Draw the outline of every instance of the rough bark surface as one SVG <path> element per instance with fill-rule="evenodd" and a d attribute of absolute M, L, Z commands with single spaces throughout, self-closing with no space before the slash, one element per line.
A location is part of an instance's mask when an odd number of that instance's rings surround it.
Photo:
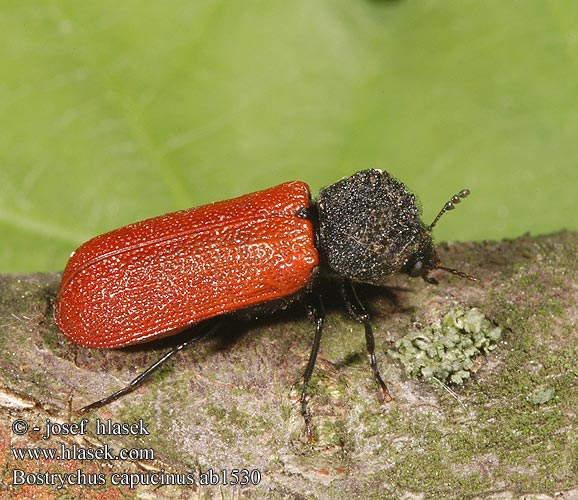
<path fill-rule="evenodd" d="M 444 264 L 477 275 L 479 284 L 439 272 L 439 287 L 401 276 L 392 279 L 390 289 L 360 288 L 359 295 L 372 314 L 379 363 L 394 399 L 382 403 L 366 359 L 363 327 L 348 318 L 327 286 L 328 319 L 311 387 L 310 406 L 316 438 L 307 442 L 298 402 L 301 379 L 314 333 L 299 304 L 281 313 L 248 322 L 230 321 L 221 335 L 176 356 L 169 364 L 133 393 L 100 410 L 79 417 L 74 410 L 122 387 L 175 343 L 175 339 L 118 350 L 102 351 L 79 348 L 65 339 L 53 323 L 51 312 L 60 274 L 0 275 L 0 455 L 3 465 L 0 498 L 133 498 L 402 499 L 578 499 L 578 309 L 578 234 L 565 232 L 548 236 L 520 238 L 512 241 L 443 245 L 440 250 Z M 389 355 L 399 337 L 437 322 L 455 305 L 479 308 L 491 321 L 504 329 L 497 349 L 476 359 L 471 378 L 459 386 L 434 385 L 407 376 L 401 363 Z M 68 460 L 16 458 L 13 449 L 26 447 L 61 450 L 61 444 L 68 449 L 129 448 L 154 450 L 154 460 L 80 460 L 72 455 Z M 112 477 L 143 481 L 191 472 L 196 486 L 113 486 Z M 96 419 L 118 423 L 144 422 L 148 435 L 96 435 Z M 47 423 L 78 423 L 87 418 L 86 432 L 42 438 Z M 260 484 L 240 487 L 224 483 L 224 470 L 230 483 L 236 470 L 260 471 Z M 57 481 L 55 485 L 14 485 L 15 470 L 22 470 L 32 478 Z M 59 480 L 75 481 L 71 474 L 86 481 L 101 474 L 107 484 L 81 487 L 69 484 L 59 488 Z M 204 486 L 197 484 L 209 470 L 220 475 L 220 484 Z M 30 427 L 22 436 L 14 432 L 17 419 L 25 421 Z"/>

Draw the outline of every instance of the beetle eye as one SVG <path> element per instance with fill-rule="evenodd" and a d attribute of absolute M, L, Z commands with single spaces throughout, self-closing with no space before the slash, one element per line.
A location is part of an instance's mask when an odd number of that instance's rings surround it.
<path fill-rule="evenodd" d="M 423 273 L 423 262 L 420 260 L 415 261 L 409 270 L 408 274 L 412 277 L 417 277 L 422 275 Z"/>

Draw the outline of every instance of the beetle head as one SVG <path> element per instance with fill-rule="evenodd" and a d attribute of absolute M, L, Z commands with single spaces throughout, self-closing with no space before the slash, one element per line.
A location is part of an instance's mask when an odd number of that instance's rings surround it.
<path fill-rule="evenodd" d="M 373 169 L 362 171 L 321 190 L 317 203 L 319 222 L 319 247 L 322 259 L 329 272 L 354 281 L 379 285 L 383 285 L 388 277 L 400 271 L 414 277 L 420 276 L 429 283 L 437 283 L 435 279 L 428 276 L 429 272 L 435 269 L 441 269 L 469 279 L 476 279 L 459 271 L 442 266 L 432 239 L 432 229 L 442 215 L 470 193 L 464 189 L 446 203 L 431 225 L 424 225 L 414 195 L 408 192 L 403 184 L 384 171 Z"/>

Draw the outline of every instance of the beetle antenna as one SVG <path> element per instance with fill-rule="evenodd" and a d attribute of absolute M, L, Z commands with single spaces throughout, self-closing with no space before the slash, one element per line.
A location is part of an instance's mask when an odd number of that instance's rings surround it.
<path fill-rule="evenodd" d="M 461 199 L 466 198 L 470 193 L 469 189 L 464 189 L 452 196 L 452 197 L 442 208 L 428 228 L 430 232 L 435 226 L 439 220 L 446 212 L 455 208 L 455 205 L 461 202 Z M 440 269 L 450 273 L 475 282 L 479 280 L 476 277 L 461 271 L 443 266 L 437 265 L 434 269 Z"/>
<path fill-rule="evenodd" d="M 461 199 L 467 197 L 470 193 L 469 189 L 463 189 L 458 193 L 453 196 L 444 206 L 440 211 L 434 220 L 428 228 L 431 231 L 437 223 L 442 216 L 448 211 L 454 209 L 456 204 L 460 203 Z"/>
<path fill-rule="evenodd" d="M 434 269 L 440 269 L 450 273 L 470 280 L 476 282 L 478 281 L 478 279 L 472 275 L 466 273 L 455 269 L 437 265 Z"/>

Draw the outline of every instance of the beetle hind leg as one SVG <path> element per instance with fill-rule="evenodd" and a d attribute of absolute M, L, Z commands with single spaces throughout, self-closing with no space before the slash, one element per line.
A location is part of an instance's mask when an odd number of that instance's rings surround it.
<path fill-rule="evenodd" d="M 203 339 L 213 334 L 220 327 L 221 323 L 217 322 L 200 334 L 192 337 L 174 347 L 139 375 L 123 388 L 106 397 L 92 403 L 77 410 L 77 413 L 82 414 L 102 407 L 117 400 L 123 396 L 132 392 L 138 387 L 151 375 L 161 367 L 166 362 L 177 353 L 185 348 L 197 343 Z"/>

